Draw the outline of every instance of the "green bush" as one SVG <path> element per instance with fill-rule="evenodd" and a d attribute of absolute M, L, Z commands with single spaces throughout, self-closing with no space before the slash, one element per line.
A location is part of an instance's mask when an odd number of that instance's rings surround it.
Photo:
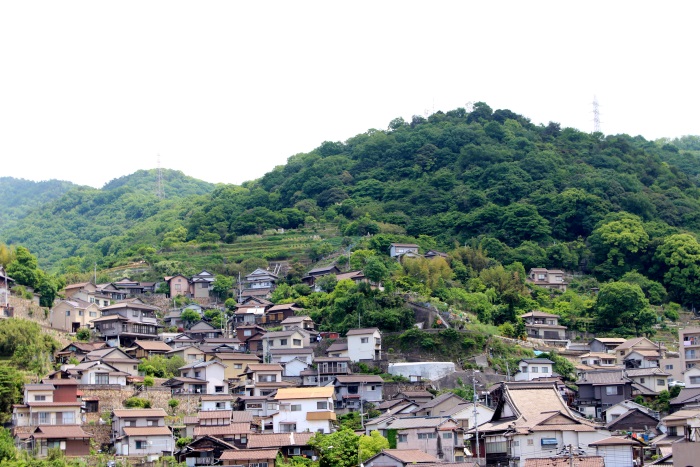
<path fill-rule="evenodd" d="M 124 401 L 123 405 L 128 408 L 151 408 L 151 402 L 152 401 L 137 397 L 131 397 Z"/>

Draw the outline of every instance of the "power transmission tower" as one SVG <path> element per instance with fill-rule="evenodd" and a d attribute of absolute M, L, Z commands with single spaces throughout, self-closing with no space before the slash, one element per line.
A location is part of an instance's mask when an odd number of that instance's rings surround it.
<path fill-rule="evenodd" d="M 599 104 L 596 96 L 594 96 L 593 105 L 593 122 L 594 126 L 593 131 L 597 133 L 601 132 L 600 121 L 600 119 Z"/>
<path fill-rule="evenodd" d="M 157 179 L 156 194 L 156 196 L 160 199 L 164 199 L 164 193 L 162 179 L 162 171 L 160 161 L 160 155 L 158 155 Z"/>

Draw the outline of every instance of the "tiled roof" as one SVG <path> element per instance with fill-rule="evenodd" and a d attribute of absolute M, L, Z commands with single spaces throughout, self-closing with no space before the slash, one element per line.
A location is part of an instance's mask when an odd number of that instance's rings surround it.
<path fill-rule="evenodd" d="M 161 341 L 137 340 L 133 344 L 145 350 L 150 351 L 162 351 L 167 352 L 172 350 L 172 348 L 164 342 Z"/>
<path fill-rule="evenodd" d="M 700 388 L 682 388 L 679 394 L 676 398 L 670 400 L 669 403 L 672 405 L 685 404 L 683 403 L 691 402 L 700 401 Z"/>
<path fill-rule="evenodd" d="M 610 446 L 627 445 L 638 446 L 641 444 L 639 441 L 629 438 L 622 437 L 616 436 L 611 436 L 611 437 L 599 440 L 588 444 L 590 446 Z"/>
<path fill-rule="evenodd" d="M 608 370 L 592 371 L 584 373 L 582 377 L 576 382 L 577 385 L 586 384 L 600 385 L 621 384 L 629 383 L 629 380 L 625 378 L 623 370 L 615 369 L 617 370 Z"/>
<path fill-rule="evenodd" d="M 172 434 L 169 428 L 165 426 L 153 426 L 151 427 L 124 427 L 123 429 L 126 436 L 168 436 L 172 435 Z"/>
<path fill-rule="evenodd" d="M 283 368 L 278 364 L 249 364 L 246 368 L 250 371 L 283 371 Z"/>
<path fill-rule="evenodd" d="M 251 432 L 251 428 L 250 423 L 230 423 L 232 424 L 221 426 L 196 426 L 194 430 L 194 435 L 198 437 L 207 435 L 211 436 L 230 435 L 249 433 Z"/>
<path fill-rule="evenodd" d="M 388 429 L 400 429 L 423 428 L 433 428 L 452 420 L 445 417 L 422 417 L 414 416 L 412 417 L 400 418 L 395 420 L 389 425 Z"/>
<path fill-rule="evenodd" d="M 279 449 L 261 449 L 257 450 L 245 449 L 240 450 L 226 450 L 221 453 L 220 460 L 245 460 L 268 459 L 275 459 L 278 453 Z"/>
<path fill-rule="evenodd" d="M 220 418 L 231 420 L 232 410 L 210 410 L 208 411 L 198 411 L 198 419 L 222 419 Z"/>
<path fill-rule="evenodd" d="M 357 383 L 383 383 L 384 381 L 381 376 L 375 375 L 359 375 L 342 375 L 336 376 L 337 381 L 342 384 Z"/>
<path fill-rule="evenodd" d="M 542 317 L 561 318 L 559 315 L 551 314 L 539 311 L 540 310 L 534 310 L 530 312 L 522 315 L 521 316 L 522 318 L 531 317 Z"/>
<path fill-rule="evenodd" d="M 429 409 L 438 405 L 446 400 L 453 398 L 461 403 L 468 402 L 456 395 L 450 392 L 440 395 L 435 398 L 420 405 L 419 410 Z"/>
<path fill-rule="evenodd" d="M 161 408 L 156 408 L 154 409 L 115 409 L 113 412 L 115 416 L 120 418 L 145 417 L 164 417 L 168 414 Z"/>
<path fill-rule="evenodd" d="M 398 460 L 403 463 L 437 463 L 441 461 L 439 459 L 418 449 L 385 449 L 379 454 L 384 454 Z"/>
<path fill-rule="evenodd" d="M 335 342 L 329 346 L 326 350 L 326 353 L 330 353 L 332 352 L 348 350 L 348 346 L 347 342 Z"/>
<path fill-rule="evenodd" d="M 85 432 L 80 426 L 74 425 L 41 425 L 36 428 L 32 436 L 37 439 L 64 439 L 87 438 L 92 438 L 91 434 Z"/>
<path fill-rule="evenodd" d="M 346 336 L 357 335 L 373 334 L 374 332 L 379 331 L 379 329 L 375 327 L 371 328 L 353 329 L 347 331 Z"/>
<path fill-rule="evenodd" d="M 255 449 L 275 447 L 294 446 L 307 446 L 310 439 L 315 433 L 306 432 L 302 433 L 289 433 L 261 434 L 249 434 L 247 447 L 250 449 Z"/>
<path fill-rule="evenodd" d="M 245 411 L 233 411 L 231 418 L 232 423 L 251 423 L 253 420 L 253 416 L 251 412 Z"/>

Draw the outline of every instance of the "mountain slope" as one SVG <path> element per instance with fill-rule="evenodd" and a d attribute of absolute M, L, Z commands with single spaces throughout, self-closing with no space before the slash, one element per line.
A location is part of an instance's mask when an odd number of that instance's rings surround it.
<path fill-rule="evenodd" d="M 69 190 L 78 186 L 70 182 L 55 180 L 37 182 L 9 177 L 0 177 L 0 197 L 3 207 L 0 211 L 0 236 L 3 231 L 8 229 L 20 219 L 24 217 L 34 208 L 56 199 L 60 197 Z"/>

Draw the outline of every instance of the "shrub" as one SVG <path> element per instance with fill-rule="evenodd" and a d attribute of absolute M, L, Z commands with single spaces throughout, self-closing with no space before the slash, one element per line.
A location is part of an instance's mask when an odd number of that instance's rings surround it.
<path fill-rule="evenodd" d="M 142 398 L 136 397 L 131 397 L 124 401 L 123 405 L 128 408 L 151 408 L 151 401 Z"/>

